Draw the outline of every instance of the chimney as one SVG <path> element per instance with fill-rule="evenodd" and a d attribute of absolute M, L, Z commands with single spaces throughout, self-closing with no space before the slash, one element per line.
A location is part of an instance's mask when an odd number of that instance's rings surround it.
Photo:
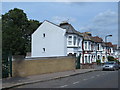
<path fill-rule="evenodd" d="M 85 32 L 87 35 L 92 36 L 91 32 Z"/>

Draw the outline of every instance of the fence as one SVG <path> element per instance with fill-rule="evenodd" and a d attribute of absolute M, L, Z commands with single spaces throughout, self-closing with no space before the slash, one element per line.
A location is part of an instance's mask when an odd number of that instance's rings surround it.
<path fill-rule="evenodd" d="M 11 78 L 12 76 L 12 54 L 10 53 L 4 53 L 2 57 L 2 78 L 5 78 L 10 76 Z"/>

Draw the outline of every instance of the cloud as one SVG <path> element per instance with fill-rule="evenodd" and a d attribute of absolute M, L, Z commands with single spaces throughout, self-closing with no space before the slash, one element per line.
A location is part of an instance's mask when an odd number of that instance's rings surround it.
<path fill-rule="evenodd" d="M 96 35 L 102 37 L 104 39 L 105 36 L 109 34 L 111 34 L 114 36 L 111 38 L 107 40 L 112 41 L 114 42 L 112 43 L 118 43 L 118 13 L 110 10 L 107 11 L 103 12 L 102 12 L 95 16 L 87 26 L 84 26 L 80 28 L 80 31 L 83 31 L 92 32 L 93 35 Z"/>
<path fill-rule="evenodd" d="M 115 26 L 117 26 L 118 22 L 118 16 L 117 12 L 112 11 L 108 10 L 110 11 L 102 12 L 97 15 L 91 20 L 90 24 L 89 24 L 86 26 L 81 27 L 81 31 L 82 29 L 86 30 L 93 29 L 99 29 L 97 30 L 107 28 Z"/>
<path fill-rule="evenodd" d="M 59 16 L 55 16 L 53 17 L 52 18 L 52 22 L 56 23 L 57 24 L 58 24 L 64 21 L 69 21 L 67 22 L 71 23 L 76 21 L 76 19 L 72 17 L 65 17 Z"/>
<path fill-rule="evenodd" d="M 95 17 L 93 20 L 93 23 L 100 26 L 105 26 L 114 25 L 118 23 L 117 19 L 118 21 L 118 14 L 116 12 L 109 10 L 108 11 L 100 13 L 96 16 Z"/>

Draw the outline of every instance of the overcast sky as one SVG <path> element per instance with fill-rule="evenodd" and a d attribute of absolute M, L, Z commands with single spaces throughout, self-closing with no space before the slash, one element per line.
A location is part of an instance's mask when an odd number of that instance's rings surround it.
<path fill-rule="evenodd" d="M 108 39 L 109 43 L 110 41 L 114 44 L 117 44 L 118 42 L 118 3 L 116 2 L 74 2 L 76 3 L 70 2 L 15 2 L 3 2 L 2 5 L 2 14 L 6 13 L 7 12 L 11 9 L 16 8 L 23 9 L 24 11 L 27 15 L 28 19 L 32 19 L 37 20 L 41 22 L 45 20 L 48 20 L 56 24 L 58 24 L 63 21 L 67 21 L 71 24 L 72 24 L 75 29 L 81 32 L 91 32 L 93 36 L 98 36 L 103 38 L 103 41 L 106 35 L 111 34 L 114 36 L 112 37 L 108 37 L 107 41 Z"/>

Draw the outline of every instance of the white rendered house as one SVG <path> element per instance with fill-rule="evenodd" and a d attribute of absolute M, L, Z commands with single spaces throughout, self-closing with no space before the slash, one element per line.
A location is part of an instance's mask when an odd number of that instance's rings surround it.
<path fill-rule="evenodd" d="M 79 32 L 74 29 L 72 25 L 66 22 L 62 23 L 59 25 L 57 25 L 48 21 L 44 21 L 32 35 L 32 52 L 31 56 L 34 57 L 47 57 L 62 56 L 66 56 L 70 54 L 72 54 L 76 56 L 80 55 L 82 52 L 82 41 L 83 37 L 82 36 Z M 81 59 L 82 61 L 82 58 Z"/>
<path fill-rule="evenodd" d="M 76 57 L 80 55 L 81 56 L 80 59 L 80 63 L 82 63 L 82 45 L 83 37 L 82 33 L 79 32 L 75 30 L 73 26 L 67 22 L 63 22 L 65 23 L 61 23 L 60 26 L 61 28 L 66 29 L 67 43 L 67 55 L 72 55 L 76 56 Z"/>
<path fill-rule="evenodd" d="M 47 57 L 62 56 L 67 56 L 67 45 L 66 30 L 48 21 L 44 21 L 32 35 L 32 50 L 31 57 Z"/>

